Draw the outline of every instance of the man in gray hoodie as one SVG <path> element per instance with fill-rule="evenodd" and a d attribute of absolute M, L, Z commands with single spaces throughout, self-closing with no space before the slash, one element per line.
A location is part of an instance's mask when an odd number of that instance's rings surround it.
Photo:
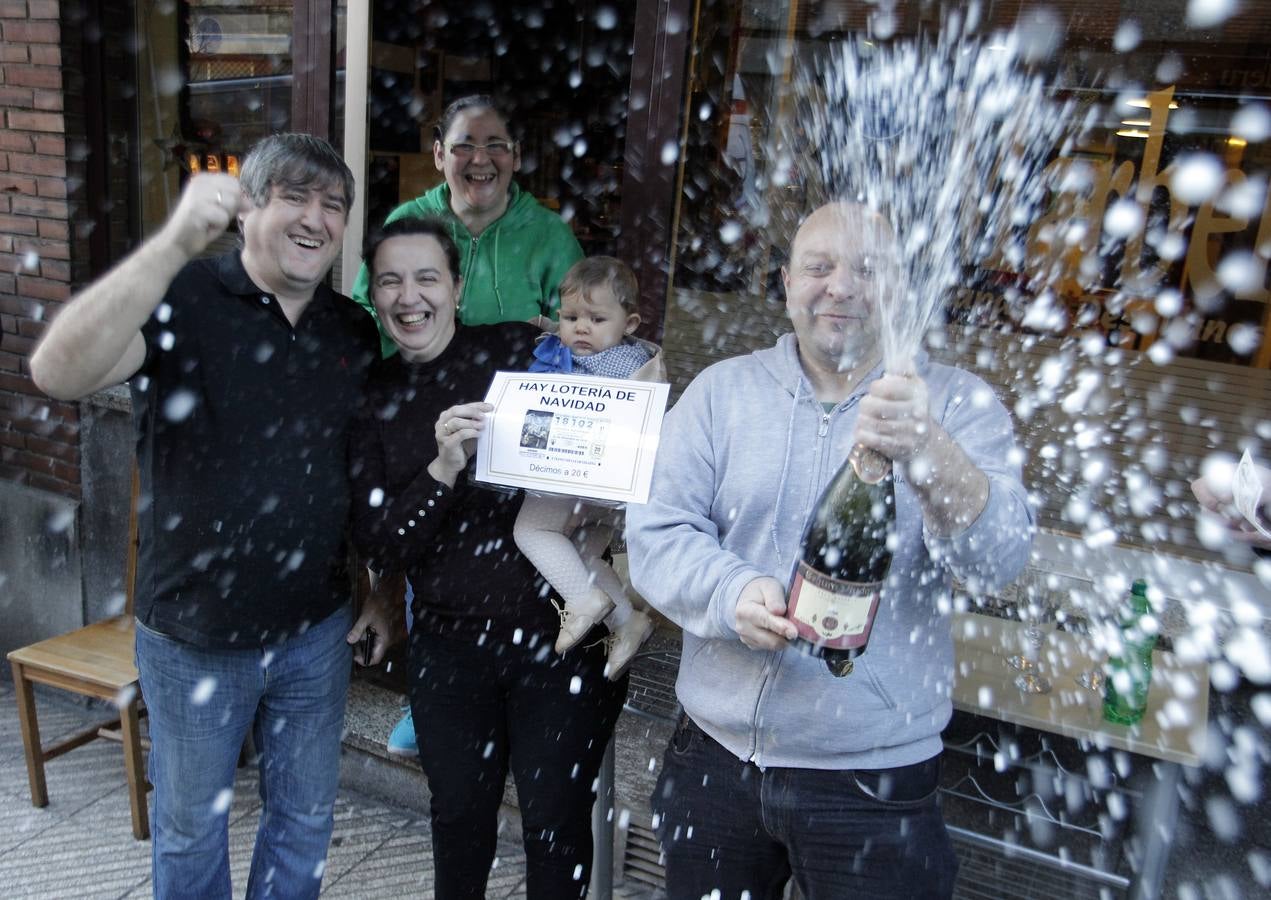
<path fill-rule="evenodd" d="M 716 364 L 697 377 L 667 417 L 648 504 L 628 509 L 627 534 L 634 587 L 684 630 L 677 694 L 686 714 L 670 742 L 653 802 L 666 859 L 669 896 L 696 900 L 717 890 L 722 900 L 778 898 L 792 874 L 806 900 L 859 897 L 950 897 L 957 865 L 937 802 L 942 730 L 950 719 L 954 655 L 949 623 L 953 576 L 976 592 L 1009 582 L 1026 564 L 1033 528 L 1009 415 L 985 383 L 970 373 L 918 357 L 912 375 L 883 374 L 876 303 L 880 266 L 895 265 L 894 236 L 882 219 L 855 204 L 835 203 L 817 209 L 798 229 L 783 276 L 792 328 L 773 347 Z M 833 678 L 824 663 L 791 647 L 796 629 L 783 615 L 804 527 L 820 495 L 855 443 L 878 451 L 894 463 L 897 541 L 869 644 L 849 678 Z"/>

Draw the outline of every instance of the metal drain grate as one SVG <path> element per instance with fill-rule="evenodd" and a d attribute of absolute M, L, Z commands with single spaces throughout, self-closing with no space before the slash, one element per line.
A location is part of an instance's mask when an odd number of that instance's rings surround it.
<path fill-rule="evenodd" d="M 624 881 L 630 879 L 660 889 L 665 889 L 665 876 L 658 841 L 652 827 L 651 817 L 629 810 L 629 825 L 622 834 L 621 863 L 620 870 Z"/>
<path fill-rule="evenodd" d="M 628 710 L 648 718 L 661 719 L 674 722 L 679 716 L 680 708 L 675 693 L 675 682 L 678 671 L 679 651 L 655 650 L 638 654 L 630 669 L 630 683 L 626 704 Z"/>
<path fill-rule="evenodd" d="M 1058 865 L 1039 861 L 1035 856 L 1016 856 L 998 849 L 988 847 L 952 828 L 951 835 L 960 864 L 954 892 L 955 900 L 1110 900 L 1127 896 L 1123 889 L 1103 884 L 1080 872 L 1066 871 Z"/>
<path fill-rule="evenodd" d="M 984 846 L 981 842 L 955 828 L 950 832 L 959 861 L 959 870 L 954 892 L 955 900 L 1117 900 L 1126 896 L 1126 889 L 1099 883 L 1080 872 L 1066 871 L 1058 865 L 1038 860 L 1036 855 L 1023 856 Z M 624 882 L 634 881 L 658 890 L 665 890 L 665 873 L 650 816 L 629 810 L 629 823 L 621 838 L 621 876 Z M 797 890 L 790 890 L 788 896 L 795 900 L 799 897 Z"/>

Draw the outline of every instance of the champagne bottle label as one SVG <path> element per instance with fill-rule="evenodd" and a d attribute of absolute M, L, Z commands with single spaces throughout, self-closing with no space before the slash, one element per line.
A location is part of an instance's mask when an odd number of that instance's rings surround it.
<path fill-rule="evenodd" d="M 788 619 L 794 623 L 801 638 L 828 649 L 859 649 L 867 644 L 881 593 L 881 582 L 853 582 L 837 579 L 819 572 L 801 560 L 789 597 Z"/>

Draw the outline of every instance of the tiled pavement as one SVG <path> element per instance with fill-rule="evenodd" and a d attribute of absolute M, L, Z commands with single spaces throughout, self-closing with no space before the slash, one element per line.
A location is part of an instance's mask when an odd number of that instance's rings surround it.
<path fill-rule="evenodd" d="M 0 678 L 0 896 L 7 898 L 137 898 L 150 896 L 150 843 L 132 839 L 121 751 L 117 744 L 98 740 L 49 762 L 46 767 L 50 801 L 44 810 L 31 807 L 12 682 Z M 331 897 L 432 897 L 432 861 L 428 821 L 418 813 L 391 807 L 347 790 L 341 792 L 337 805 L 335 831 L 325 873 L 323 895 Z M 248 766 L 239 772 L 230 817 L 231 864 L 236 897 L 243 894 L 260 805 L 255 772 Z M 488 886 L 487 898 L 524 898 L 525 864 L 518 836 L 510 827 L 501 835 L 498 858 Z M 40 728 L 46 744 L 103 716 L 46 692 L 39 695 Z"/>
<path fill-rule="evenodd" d="M 142 898 L 150 896 L 150 843 L 132 839 L 121 750 L 117 743 L 94 741 L 46 764 L 50 803 L 44 810 L 31 807 L 13 689 L 5 674 L 0 674 L 0 898 Z M 431 838 L 426 816 L 345 789 L 338 798 L 335 830 L 324 880 L 324 896 L 352 898 L 385 897 L 432 898 Z M 1178 838 L 1167 878 L 1167 896 L 1221 899 L 1265 896 L 1266 874 L 1258 861 L 1268 858 L 1266 799 L 1246 809 L 1245 831 L 1237 842 L 1222 845 L 1210 836 L 1197 799 L 1219 793 L 1219 787 L 1190 777 Z M 233 879 L 237 897 L 243 894 L 260 805 L 254 768 L 240 769 L 231 812 L 230 838 Z M 644 735 L 638 722 L 628 721 L 619 743 L 619 786 L 633 796 L 648 796 L 652 747 L 664 745 L 666 734 Z M 994 857 L 978 868 L 964 857 L 957 897 L 1035 897 L 1015 882 L 1017 869 Z M 511 826 L 501 836 L 498 861 L 488 884 L 488 898 L 525 898 L 525 865 L 516 827 Z M 101 711 L 92 713 L 55 692 L 39 693 L 41 735 L 47 744 L 107 715 Z M 614 900 L 654 900 L 662 896 L 631 880 L 614 888 Z M 1222 779 L 1218 773 L 1205 777 L 1213 783 Z"/>

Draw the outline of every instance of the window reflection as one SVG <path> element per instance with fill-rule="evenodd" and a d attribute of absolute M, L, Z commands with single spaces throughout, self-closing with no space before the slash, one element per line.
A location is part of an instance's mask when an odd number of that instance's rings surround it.
<path fill-rule="evenodd" d="M 635 4 L 502 4 L 491 8 L 455 0 L 422 0 L 413 4 L 373 3 L 367 144 L 371 158 L 366 194 L 368 223 L 378 224 L 398 203 L 420 195 L 443 180 L 433 158 L 433 129 L 447 104 L 469 93 L 494 93 L 510 111 L 522 159 L 516 183 L 569 222 L 585 253 L 615 252 L 631 67 L 630 58 L 635 17 Z"/>
<path fill-rule="evenodd" d="M 1084 0 L 1055 10 L 1022 11 L 1015 5 L 980 5 L 980 34 L 1015 28 L 1038 54 L 1033 67 L 1056 100 L 1076 103 L 1079 123 L 1054 150 L 1046 169 L 1051 198 L 1043 212 L 1011 235 L 1027 250 L 1020 259 L 1003 254 L 1004 236 L 986 236 L 999 250 L 971 266 L 945 301 L 950 328 L 937 354 L 980 371 L 1013 404 L 1029 455 L 1029 482 L 1040 487 L 1041 524 L 1058 532 L 1205 558 L 1220 554 L 1199 544 L 1189 510 L 1187 484 L 1209 452 L 1250 440 L 1270 391 L 1271 341 L 1266 340 L 1268 205 L 1271 117 L 1265 49 L 1271 41 L 1271 3 L 1248 3 L 1225 23 L 1202 29 L 1186 27 L 1186 4 L 1154 4 L 1139 14 Z M 668 357 L 686 361 L 673 373 L 681 384 L 714 359 L 748 351 L 787 329 L 778 274 L 793 228 L 824 194 L 807 111 L 824 103 L 823 62 L 839 42 L 853 41 L 863 52 L 888 40 L 930 39 L 962 4 L 900 4 L 885 17 L 883 7 L 829 2 L 802 4 L 773 2 L 704 5 L 690 62 L 671 302 L 666 313 Z M 1144 227 L 1121 233 L 1117 216 L 1139 217 Z M 1038 382 L 1063 372 L 1053 391 Z"/>
<path fill-rule="evenodd" d="M 182 108 L 182 131 L 191 142 L 190 152 L 201 157 L 206 171 L 214 164 L 219 171 L 227 169 L 230 155 L 240 158 L 257 140 L 268 134 L 289 130 L 291 112 L 292 34 L 293 26 L 292 3 L 260 2 L 217 2 L 213 0 L 186 0 L 182 22 L 186 62 L 188 102 Z"/>

